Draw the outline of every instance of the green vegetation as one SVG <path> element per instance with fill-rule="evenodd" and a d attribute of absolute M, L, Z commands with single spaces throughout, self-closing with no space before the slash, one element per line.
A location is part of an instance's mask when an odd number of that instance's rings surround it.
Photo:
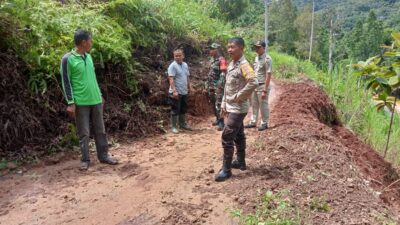
<path fill-rule="evenodd" d="M 381 56 L 376 56 L 369 59 L 365 62 L 360 62 L 354 66 L 359 70 L 353 73 L 362 81 L 366 84 L 366 88 L 371 90 L 375 100 L 377 103 L 377 109 L 381 110 L 386 108 L 392 112 L 391 122 L 389 130 L 392 130 L 393 115 L 397 114 L 395 108 L 397 104 L 397 99 L 399 98 L 400 76 L 400 32 L 398 33 L 393 33 L 392 36 L 394 40 L 392 46 L 386 46 L 386 52 Z M 390 137 L 390 131 L 389 131 L 388 138 Z M 386 149 L 384 154 L 386 157 Z"/>
<path fill-rule="evenodd" d="M 247 225 L 287 225 L 302 224 L 301 219 L 299 213 L 299 208 L 295 207 L 288 197 L 283 193 L 274 193 L 270 191 L 267 191 L 262 198 L 260 203 L 257 207 L 255 214 L 245 214 L 240 210 L 232 210 L 231 213 L 232 216 L 239 219 L 242 224 Z"/>
<path fill-rule="evenodd" d="M 310 210 L 314 211 L 323 212 L 328 212 L 330 209 L 330 207 L 327 201 L 323 198 L 313 197 L 315 198 L 310 199 L 309 206 Z"/>
<path fill-rule="evenodd" d="M 218 40 L 224 40 L 231 36 L 231 27 L 217 19 L 210 18 L 204 7 L 194 1 L 179 0 L 175 1 L 169 0 L 165 1 L 157 0 L 150 1 L 136 0 L 117 0 L 100 3 L 94 1 L 89 4 L 66 3 L 62 4 L 56 1 L 48 0 L 40 1 L 8 0 L 2 2 L 0 6 L 0 27 L 1 33 L 8 34 L 1 39 L 16 51 L 28 66 L 30 71 L 29 88 L 34 94 L 45 93 L 50 82 L 56 82 L 59 71 L 59 64 L 61 57 L 73 47 L 72 39 L 74 31 L 78 28 L 89 29 L 94 35 L 94 45 L 91 53 L 99 68 L 104 68 L 107 64 L 123 66 L 128 84 L 133 94 L 137 93 L 138 89 L 135 74 L 138 64 L 132 57 L 133 50 L 140 48 L 149 51 L 157 51 L 161 54 L 165 55 L 169 54 L 166 50 L 167 43 L 177 39 L 185 39 L 193 42 L 196 48 L 200 48 L 200 44 L 206 41 L 210 38 Z"/>
<path fill-rule="evenodd" d="M 366 20 L 370 11 L 370 10 L 374 10 L 377 14 L 380 19 L 389 27 L 396 29 L 400 29 L 400 11 L 399 13 L 400 2 L 395 0 L 318 0 L 316 6 L 317 12 L 322 14 L 328 11 L 332 8 L 336 8 L 340 12 L 340 16 L 343 24 L 346 29 L 353 28 L 357 21 Z M 310 0 L 293 0 L 297 7 L 301 8 L 306 5 L 310 4 Z"/>

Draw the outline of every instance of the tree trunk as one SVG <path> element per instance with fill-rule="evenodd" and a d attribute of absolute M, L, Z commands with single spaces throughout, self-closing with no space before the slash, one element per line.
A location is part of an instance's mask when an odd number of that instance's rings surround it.
<path fill-rule="evenodd" d="M 397 96 L 395 96 L 395 98 L 392 111 L 390 123 L 389 130 L 388 134 L 387 139 L 386 145 L 384 153 L 384 158 L 386 158 L 388 148 L 390 139 L 391 131 L 392 131 L 392 127 L 394 116 L 396 106 Z"/>
<path fill-rule="evenodd" d="M 266 47 L 265 49 L 267 52 L 269 44 L 268 41 L 268 28 L 269 22 L 268 18 L 269 10 L 268 12 L 269 4 L 269 0 L 264 0 L 265 6 L 265 39 Z"/>
<path fill-rule="evenodd" d="M 312 15 L 311 28 L 310 43 L 309 58 L 308 60 L 311 61 L 312 52 L 313 42 L 314 25 L 314 19 L 315 5 L 315 1 L 313 0 Z"/>

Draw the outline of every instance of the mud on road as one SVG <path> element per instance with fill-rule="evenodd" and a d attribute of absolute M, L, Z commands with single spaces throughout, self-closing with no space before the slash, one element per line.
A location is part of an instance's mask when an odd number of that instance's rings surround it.
<path fill-rule="evenodd" d="M 98 163 L 93 153 L 93 165 L 87 172 L 78 171 L 78 154 L 75 159 L 63 160 L 54 160 L 56 164 L 33 168 L 0 177 L 0 224 L 135 224 L 239 224 L 228 213 L 229 209 L 237 208 L 249 212 L 254 212 L 262 195 L 267 191 L 290 193 L 290 202 L 301 211 L 307 213 L 301 216 L 304 224 L 381 224 L 392 221 L 397 221 L 399 197 L 398 186 L 394 185 L 389 191 L 381 192 L 387 185 L 398 179 L 397 173 L 377 154 L 369 147 L 365 145 L 349 131 L 341 126 L 336 114 L 335 108 L 324 93 L 310 82 L 296 84 L 276 83 L 271 94 L 272 106 L 270 128 L 265 132 L 259 132 L 254 129 L 246 130 L 248 146 L 247 162 L 249 169 L 245 171 L 233 171 L 233 178 L 223 183 L 215 183 L 212 178 L 221 166 L 221 154 L 220 133 L 210 126 L 212 118 L 190 117 L 190 123 L 195 131 L 176 135 L 168 134 L 112 146 L 111 153 L 122 161 L 120 165 L 113 167 Z M 324 199 L 330 207 L 328 211 L 309 210 L 312 199 Z"/>

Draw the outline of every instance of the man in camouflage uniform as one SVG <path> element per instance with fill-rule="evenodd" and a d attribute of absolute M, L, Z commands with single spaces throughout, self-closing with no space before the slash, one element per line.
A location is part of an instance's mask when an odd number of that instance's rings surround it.
<path fill-rule="evenodd" d="M 272 60 L 270 56 L 266 53 L 265 49 L 266 45 L 264 41 L 257 41 L 254 45 L 257 55 L 255 59 L 254 67 L 255 71 L 258 81 L 258 86 L 254 92 L 251 99 L 252 103 L 252 116 L 249 124 L 244 127 L 247 128 L 255 128 L 257 123 L 259 111 L 261 115 L 261 122 L 258 131 L 262 131 L 268 129 L 269 111 L 268 102 L 268 98 L 270 90 L 270 82 L 272 74 Z"/>
<path fill-rule="evenodd" d="M 209 46 L 209 53 L 211 57 L 210 62 L 211 65 L 209 74 L 208 75 L 208 92 L 215 116 L 216 116 L 216 120 L 213 124 L 214 126 L 218 126 L 218 130 L 222 130 L 224 126 L 224 120 L 220 117 L 221 109 L 221 104 L 224 92 L 223 87 L 224 89 L 225 75 L 227 67 L 227 63 L 225 59 L 221 54 L 220 44 L 214 43 Z"/>
<path fill-rule="evenodd" d="M 221 117 L 227 116 L 226 123 L 221 138 L 224 151 L 223 158 L 223 165 L 221 169 L 215 177 L 215 181 L 223 181 L 232 176 L 231 168 L 246 170 L 245 156 L 246 140 L 245 135 L 243 121 L 247 114 L 249 107 L 249 103 L 248 99 L 258 85 L 258 81 L 252 68 L 243 55 L 245 44 L 243 38 L 233 38 L 228 41 L 228 52 L 231 56 L 232 60 L 227 68 L 226 80 L 223 99 L 221 107 Z M 234 151 L 234 146 L 236 146 L 237 154 L 237 160 L 232 162 Z"/>

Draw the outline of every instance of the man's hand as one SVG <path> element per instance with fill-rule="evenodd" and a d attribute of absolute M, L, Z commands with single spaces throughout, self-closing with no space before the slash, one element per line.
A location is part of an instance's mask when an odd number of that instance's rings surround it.
<path fill-rule="evenodd" d="M 173 92 L 173 98 L 178 99 L 179 96 L 177 91 L 175 89 Z"/>
<path fill-rule="evenodd" d="M 76 105 L 74 104 L 70 104 L 72 105 L 68 105 L 67 110 L 68 115 L 71 119 L 75 119 L 76 113 Z"/>
<path fill-rule="evenodd" d="M 189 95 L 193 95 L 194 94 L 194 90 L 193 90 L 192 86 L 189 85 L 188 89 L 188 93 Z"/>
<path fill-rule="evenodd" d="M 222 118 L 226 118 L 224 117 L 228 114 L 227 113 L 225 108 L 221 108 L 220 117 Z"/>
<path fill-rule="evenodd" d="M 266 99 L 267 96 L 266 91 L 263 91 L 261 97 L 262 99 Z"/>

